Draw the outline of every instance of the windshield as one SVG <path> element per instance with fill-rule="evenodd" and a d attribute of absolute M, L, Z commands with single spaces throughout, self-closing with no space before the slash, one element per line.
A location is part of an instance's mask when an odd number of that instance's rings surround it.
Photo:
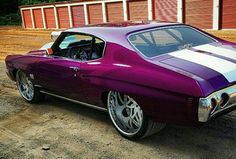
<path fill-rule="evenodd" d="M 193 47 L 214 42 L 214 40 L 200 32 L 194 29 L 189 27 L 182 26 L 180 27 L 176 27 L 164 28 L 152 30 L 150 30 L 143 32 L 136 33 L 128 37 L 129 40 L 134 46 L 137 49 L 145 56 L 150 58 L 153 57 L 171 52 L 184 49 Z"/>

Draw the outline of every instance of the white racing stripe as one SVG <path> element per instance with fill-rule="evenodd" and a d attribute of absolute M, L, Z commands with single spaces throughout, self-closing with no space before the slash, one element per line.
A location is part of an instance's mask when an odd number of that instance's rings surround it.
<path fill-rule="evenodd" d="M 218 46 L 215 46 L 208 44 L 204 45 L 201 45 L 193 48 L 200 50 L 208 52 L 222 56 L 236 60 L 236 48 L 234 52 L 234 50 L 232 50 Z"/>
<path fill-rule="evenodd" d="M 236 80 L 236 64 L 232 62 L 216 57 L 205 54 L 197 53 L 193 51 L 189 50 L 180 50 L 182 51 L 177 51 L 169 54 L 169 55 L 188 61 L 204 66 L 216 71 L 220 73 L 230 82 L 232 82 Z"/>

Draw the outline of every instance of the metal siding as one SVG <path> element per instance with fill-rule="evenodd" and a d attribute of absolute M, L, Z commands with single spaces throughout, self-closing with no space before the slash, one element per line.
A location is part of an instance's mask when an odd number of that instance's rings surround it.
<path fill-rule="evenodd" d="M 45 15 L 46 27 L 49 28 L 56 28 L 55 16 L 54 12 L 54 8 L 45 8 L 44 11 Z"/>
<path fill-rule="evenodd" d="M 148 18 L 148 4 L 147 0 L 137 0 L 133 1 L 127 1 L 128 18 L 128 20 L 147 20 Z"/>
<path fill-rule="evenodd" d="M 32 23 L 30 10 L 24 10 L 22 11 L 24 20 L 25 28 L 33 28 Z"/>
<path fill-rule="evenodd" d="M 222 3 L 222 28 L 225 29 L 229 29 L 236 28 L 236 0 L 223 0 Z"/>
<path fill-rule="evenodd" d="M 103 23 L 102 7 L 102 4 L 91 4 L 87 6 L 88 12 L 88 16 L 89 24 L 94 24 Z"/>
<path fill-rule="evenodd" d="M 113 3 L 107 3 L 106 6 L 107 22 L 115 22 L 124 21 L 123 10 L 123 3 L 121 2 L 115 2 Z"/>
<path fill-rule="evenodd" d="M 176 22 L 177 20 L 177 0 L 155 0 L 155 11 L 156 15 L 155 16 L 157 20 L 162 21 L 169 21 Z"/>
<path fill-rule="evenodd" d="M 198 27 L 204 29 L 212 29 L 213 17 L 213 0 L 184 0 L 186 1 L 185 6 L 185 23 Z"/>
<path fill-rule="evenodd" d="M 73 27 L 77 27 L 85 24 L 84 8 L 84 6 L 82 5 L 80 6 L 72 6 L 71 9 L 72 15 L 72 19 Z"/>
<path fill-rule="evenodd" d="M 69 28 L 70 26 L 69 17 L 68 8 L 67 6 L 65 7 L 59 7 L 57 8 L 58 20 L 59 28 Z"/>
<path fill-rule="evenodd" d="M 35 24 L 35 28 L 44 28 L 43 24 L 42 13 L 41 9 L 33 9 L 33 12 Z"/>

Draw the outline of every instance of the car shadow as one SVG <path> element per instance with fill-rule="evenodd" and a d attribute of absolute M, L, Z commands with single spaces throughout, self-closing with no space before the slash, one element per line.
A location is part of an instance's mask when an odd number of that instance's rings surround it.
<path fill-rule="evenodd" d="M 154 135 L 139 141 L 139 143 L 148 146 L 154 147 L 164 151 L 168 149 L 167 154 L 171 151 L 177 154 L 181 153 L 183 157 L 184 156 L 191 156 L 191 158 L 236 158 L 236 111 L 235 111 L 228 114 L 215 119 L 210 121 L 204 125 L 200 127 L 193 127 L 189 126 L 189 127 L 184 126 L 172 125 L 167 125 L 163 130 L 158 133 Z M 171 158 L 175 158 L 177 156 L 171 156 Z"/>
<path fill-rule="evenodd" d="M 134 142 L 144 146 L 150 147 L 153 151 L 157 151 L 163 154 L 169 158 L 179 158 L 179 156 L 183 156 L 183 158 L 227 158 L 227 159 L 236 157 L 236 111 L 230 113 L 210 121 L 203 126 L 199 127 L 184 126 L 172 125 L 168 125 L 162 130 L 156 134 L 146 138 Z M 86 118 L 91 118 L 96 121 L 101 122 L 107 126 L 113 126 L 109 118 L 108 113 L 93 109 L 71 102 L 56 98 L 55 97 L 47 96 L 45 101 L 35 106 L 38 107 L 45 106 L 58 108 L 77 114 Z"/>
<path fill-rule="evenodd" d="M 47 109 L 52 109 L 56 108 L 57 111 L 59 109 L 57 108 L 70 112 L 70 114 L 78 115 L 83 116 L 87 118 L 92 118 L 97 121 L 97 120 L 102 122 L 106 124 L 107 123 L 108 125 L 109 117 L 107 112 L 106 112 L 90 108 L 80 104 L 75 103 L 52 96 L 46 95 L 45 98 L 45 100 L 41 101 L 37 104 L 34 105 L 34 108 L 39 109 L 43 106 L 45 110 L 43 111 L 47 111 Z M 110 122 L 109 124 L 111 124 Z"/>

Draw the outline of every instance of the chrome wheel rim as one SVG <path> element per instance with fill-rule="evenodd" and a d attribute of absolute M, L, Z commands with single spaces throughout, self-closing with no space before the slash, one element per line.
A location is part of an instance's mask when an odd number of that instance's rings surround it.
<path fill-rule="evenodd" d="M 131 136 L 136 134 L 137 133 L 138 133 L 142 126 L 143 122 L 143 112 L 142 110 L 135 100 L 127 95 L 117 92 L 111 91 L 108 96 L 108 110 L 111 118 L 116 128 L 122 133 L 128 136 Z"/>
<path fill-rule="evenodd" d="M 34 95 L 34 89 L 33 84 L 26 75 L 26 74 L 21 71 L 20 70 L 17 74 L 17 86 L 21 95 L 22 95 L 22 97 L 29 101 L 31 101 L 33 99 Z"/>

